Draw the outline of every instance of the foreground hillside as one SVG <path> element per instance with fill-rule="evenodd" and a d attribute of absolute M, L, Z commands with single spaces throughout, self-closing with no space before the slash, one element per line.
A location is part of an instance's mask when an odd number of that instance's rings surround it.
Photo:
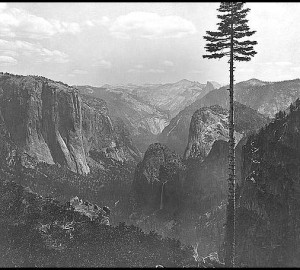
<path fill-rule="evenodd" d="M 168 239 L 162 239 L 156 233 L 144 234 L 139 228 L 122 223 L 115 227 L 108 225 L 104 211 L 95 219 L 91 219 L 86 215 L 76 211 L 68 204 L 61 204 L 49 197 L 44 198 L 15 183 L 1 179 L 0 184 L 0 227 L 1 231 L 0 252 L 0 267 L 7 267 L 154 267 L 159 264 L 169 267 L 195 266 L 195 261 L 192 255 L 192 249 L 186 246 L 182 246 L 179 241 Z"/>
<path fill-rule="evenodd" d="M 238 213 L 238 246 L 237 248 L 239 260 L 246 265 L 255 267 L 259 266 L 270 267 L 299 267 L 300 263 L 300 223 L 299 219 L 300 199 L 300 176 L 299 172 L 300 164 L 300 102 L 298 98 L 295 103 L 290 106 L 290 113 L 281 112 L 276 115 L 275 120 L 263 129 L 256 135 L 251 136 L 244 147 L 242 177 L 243 184 L 242 185 Z"/>

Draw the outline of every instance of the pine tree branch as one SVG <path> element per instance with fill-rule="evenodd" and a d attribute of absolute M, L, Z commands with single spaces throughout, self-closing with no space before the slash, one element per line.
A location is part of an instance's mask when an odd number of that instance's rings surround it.
<path fill-rule="evenodd" d="M 225 53 L 221 53 L 219 54 L 215 53 L 213 54 L 207 55 L 203 55 L 203 58 L 214 59 L 218 59 L 224 57 L 225 55 L 229 55 Z"/>

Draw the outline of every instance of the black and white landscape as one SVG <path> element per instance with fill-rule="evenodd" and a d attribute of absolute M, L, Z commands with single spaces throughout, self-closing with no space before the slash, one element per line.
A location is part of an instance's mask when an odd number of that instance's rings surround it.
<path fill-rule="evenodd" d="M 0 3 L 0 267 L 219 267 L 300 267 L 300 60 L 298 36 L 300 3 L 215 3 Z M 226 27 L 212 38 L 203 38 L 219 28 L 217 15 L 236 12 L 231 33 Z M 235 226 L 231 227 L 230 156 L 234 148 L 235 173 L 233 214 Z M 225 41 L 235 30 L 234 81 L 230 80 L 230 54 L 225 54 L 228 45 Z M 258 44 L 236 41 L 250 30 L 257 31 L 247 36 Z M 230 254 L 230 231 L 232 227 L 235 237 L 234 252 Z M 209 53 L 213 54 L 215 60 L 202 58 Z M 232 90 L 235 94 L 232 101 L 229 94 Z M 249 22 L 242 21 L 244 12 Z M 234 145 L 230 134 L 234 130 Z M 217 41 L 211 48 L 206 44 Z M 232 111 L 235 121 L 229 119 Z M 238 58 L 239 54 L 250 59 Z"/>

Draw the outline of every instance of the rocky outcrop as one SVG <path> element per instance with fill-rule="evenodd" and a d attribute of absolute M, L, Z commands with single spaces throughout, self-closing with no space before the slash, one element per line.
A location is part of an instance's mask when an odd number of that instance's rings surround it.
<path fill-rule="evenodd" d="M 110 210 L 109 208 L 105 206 L 101 208 L 96 204 L 91 203 L 88 201 L 84 201 L 76 196 L 77 197 L 72 198 L 67 204 L 71 210 L 72 209 L 74 211 L 86 216 L 92 221 L 99 219 L 100 216 L 101 218 L 101 224 L 110 225 L 109 220 Z"/>
<path fill-rule="evenodd" d="M 169 125 L 164 128 L 162 132 L 157 137 L 159 142 L 166 145 L 171 149 L 175 150 L 178 154 L 183 155 L 187 145 L 189 133 L 189 129 L 191 118 L 193 114 L 193 112 L 187 113 L 181 113 L 185 111 L 184 109 L 183 111 L 179 113 L 176 117 L 172 118 Z"/>
<path fill-rule="evenodd" d="M 212 146 L 215 141 L 220 140 L 227 141 L 229 137 L 228 130 L 228 111 L 216 105 L 217 106 L 205 107 L 198 110 L 192 115 L 189 131 L 188 143 L 184 155 L 184 159 L 197 159 L 202 162 L 205 156 L 206 157 L 210 151 Z M 235 136 L 237 144 L 241 136 L 243 135 L 235 131 Z"/>
<path fill-rule="evenodd" d="M 83 105 L 82 113 L 83 117 L 82 129 L 83 131 L 83 142 L 86 153 L 93 151 L 99 151 L 103 153 L 105 157 L 114 159 L 115 160 L 123 162 L 127 161 L 136 162 L 141 158 L 139 150 L 134 146 L 129 132 L 124 122 L 119 118 L 112 117 L 108 112 L 108 110 L 106 102 L 98 98 L 94 98 L 86 95 L 82 95 Z"/>
<path fill-rule="evenodd" d="M 138 206 L 146 211 L 152 212 L 158 210 L 169 209 L 171 212 L 177 209 L 180 203 L 179 199 L 182 193 L 181 189 L 184 179 L 184 172 L 185 168 L 180 157 L 174 152 L 170 150 L 165 146 L 156 142 L 155 144 L 150 145 L 145 153 L 144 158 L 137 166 L 132 187 L 133 189 Z"/>
<path fill-rule="evenodd" d="M 224 233 L 224 222 L 228 186 L 227 182 L 228 174 L 228 142 L 222 140 L 218 140 L 214 142 L 211 150 L 202 162 L 196 159 L 181 161 L 179 157 L 165 146 L 158 144 L 151 145 L 145 154 L 144 160 L 139 164 L 136 170 L 133 188 L 138 207 L 135 211 L 136 219 L 133 223 L 140 226 L 146 231 L 156 230 L 165 236 L 174 237 L 185 243 L 192 245 L 199 242 L 199 251 L 202 256 L 206 256 L 211 252 L 218 251 L 218 247 L 222 244 Z M 236 147 L 237 167 L 236 165 L 237 174 L 240 175 L 241 157 L 241 150 L 246 141 L 243 138 Z M 209 215 L 217 210 L 218 215 L 213 214 Z M 172 163 L 166 160 L 174 160 Z M 240 184 L 240 179 L 238 175 L 238 181 Z M 173 158 L 169 158 L 170 154 Z"/>
<path fill-rule="evenodd" d="M 227 199 L 228 189 L 228 154 L 229 150 L 227 141 L 221 140 L 215 140 L 208 155 L 202 159 L 190 159 L 185 162 L 187 168 L 184 189 L 187 192 L 185 202 L 188 207 L 194 206 L 192 210 L 196 213 L 203 214 L 218 206 L 222 201 Z M 236 180 L 239 187 L 241 184 L 242 149 L 248 139 L 245 137 L 240 140 L 235 149 L 236 165 Z"/>
<path fill-rule="evenodd" d="M 121 152 L 126 150 L 117 147 L 117 140 L 115 140 L 114 128 L 108 114 L 103 101 L 98 101 L 91 105 L 87 102 L 83 102 L 77 90 L 74 88 L 59 82 L 55 82 L 42 77 L 32 76 L 21 76 L 1 73 L 0 76 L 0 86 L 1 124 L 10 139 L 15 145 L 20 153 L 25 153 L 34 158 L 39 162 L 43 162 L 51 164 L 56 163 L 65 166 L 71 170 L 80 174 L 85 174 L 89 173 L 90 169 L 87 163 L 87 159 L 90 149 L 96 149 L 100 151 L 107 146 L 113 149 L 118 148 Z M 135 156 L 138 155 L 133 149 Z"/>
<path fill-rule="evenodd" d="M 246 265 L 252 267 L 300 267 L 300 247 L 299 230 L 300 202 L 299 198 L 300 192 L 300 176 L 299 172 L 300 162 L 300 103 L 298 99 L 295 106 L 291 106 L 291 112 L 287 115 L 284 113 L 277 114 L 275 120 L 257 134 L 250 137 L 247 142 L 243 150 L 242 186 L 237 217 L 237 242 L 238 260 L 241 265 Z"/>
<path fill-rule="evenodd" d="M 43 81 L 32 77 L 21 77 L 2 74 L 0 80 L 1 94 L 0 98 L 1 102 L 1 111 L 3 116 L 3 120 L 12 139 L 20 149 L 40 161 L 48 163 L 57 163 L 64 165 L 77 172 L 85 174 L 89 172 L 89 168 L 87 165 L 82 140 L 81 127 L 82 123 L 81 106 L 81 100 L 77 93 L 66 86 Z"/>
<path fill-rule="evenodd" d="M 214 142 L 218 140 L 228 141 L 229 137 L 228 128 L 228 118 L 229 114 L 227 110 L 217 105 L 201 108 L 195 111 L 191 119 L 188 137 L 188 141 L 184 155 L 184 159 L 197 159 L 201 161 L 208 155 Z M 235 140 L 236 145 L 244 135 L 261 127 L 268 122 L 266 118 L 255 111 L 239 103 L 235 102 L 234 104 L 235 116 Z"/>

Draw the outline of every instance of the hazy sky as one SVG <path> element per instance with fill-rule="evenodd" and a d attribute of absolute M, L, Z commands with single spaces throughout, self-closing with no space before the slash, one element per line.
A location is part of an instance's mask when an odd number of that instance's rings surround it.
<path fill-rule="evenodd" d="M 216 30 L 218 3 L 7 3 L 0 3 L 0 70 L 11 73 L 40 75 L 70 84 L 87 84 L 97 86 L 105 84 L 148 83 L 162 83 L 179 81 L 184 78 L 201 82 L 212 80 L 222 83 L 229 83 L 228 59 L 214 60 L 203 59 L 205 42 L 203 36 L 207 30 Z M 236 82 L 253 78 L 270 81 L 300 78 L 300 3 L 246 3 L 245 6 L 251 8 L 248 18 L 251 29 L 258 32 L 252 37 L 258 41 L 256 48 L 257 54 L 250 62 L 236 64 Z"/>

